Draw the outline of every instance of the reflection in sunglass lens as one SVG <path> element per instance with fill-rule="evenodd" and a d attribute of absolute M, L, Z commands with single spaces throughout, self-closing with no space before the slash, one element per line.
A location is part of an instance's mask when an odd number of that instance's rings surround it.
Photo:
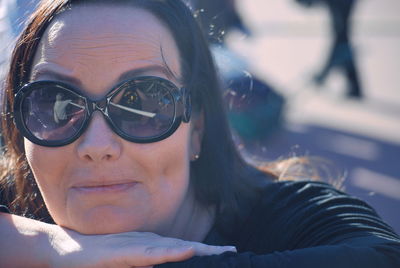
<path fill-rule="evenodd" d="M 146 138 L 158 136 L 168 131 L 174 120 L 174 100 L 172 95 L 166 86 L 162 83 L 156 83 L 152 81 L 141 81 L 134 83 L 130 83 L 126 85 L 111 99 L 109 107 L 109 114 L 115 126 L 128 135 L 139 138 Z"/>
<path fill-rule="evenodd" d="M 85 120 L 86 114 L 86 104 L 85 99 L 70 91 L 56 86 L 48 86 L 41 88 L 37 88 L 31 91 L 30 94 L 25 97 L 22 103 L 22 111 L 24 123 L 29 131 L 38 139 L 52 141 L 68 139 L 75 135 L 82 126 Z"/>

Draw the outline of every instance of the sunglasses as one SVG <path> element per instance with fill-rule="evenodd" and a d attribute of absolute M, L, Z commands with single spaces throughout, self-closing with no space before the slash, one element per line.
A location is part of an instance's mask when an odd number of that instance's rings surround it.
<path fill-rule="evenodd" d="M 82 135 L 88 126 L 93 112 L 100 111 L 111 129 L 122 138 L 131 142 L 140 143 L 148 143 L 160 141 L 168 137 L 174 133 L 182 121 L 186 123 L 190 120 L 191 109 L 190 94 L 186 88 L 179 88 L 171 82 L 163 78 L 151 76 L 132 78 L 113 87 L 103 99 L 96 101 L 85 96 L 77 89 L 67 84 L 54 81 L 38 81 L 26 84 L 16 93 L 14 101 L 14 123 L 23 136 L 35 144 L 51 147 L 62 146 L 72 143 Z"/>

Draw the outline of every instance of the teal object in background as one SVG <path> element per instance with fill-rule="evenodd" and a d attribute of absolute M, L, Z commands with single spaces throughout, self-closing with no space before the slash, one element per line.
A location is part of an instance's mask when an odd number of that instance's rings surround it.
<path fill-rule="evenodd" d="M 223 45 L 213 45 L 212 52 L 222 78 L 224 99 L 227 107 L 228 119 L 233 130 L 238 134 L 240 138 L 246 141 L 262 140 L 267 137 L 278 128 L 281 122 L 285 102 L 284 98 L 273 89 L 270 85 L 248 72 L 246 63 L 239 57 Z"/>

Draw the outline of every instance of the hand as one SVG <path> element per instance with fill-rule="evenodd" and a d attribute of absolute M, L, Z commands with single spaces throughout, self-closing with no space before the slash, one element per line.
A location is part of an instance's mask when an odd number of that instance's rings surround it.
<path fill-rule="evenodd" d="M 196 255 L 197 256 L 220 254 L 227 251 L 236 251 L 235 247 L 225 246 L 212 246 L 201 243 L 159 236 L 158 234 L 143 232 L 132 232 L 104 235 L 83 235 L 73 231 L 64 229 L 58 226 L 53 226 L 49 238 L 50 244 L 52 248 L 49 258 L 50 266 L 60 267 L 151 267 L 154 265 L 169 262 L 174 262 L 186 260 Z"/>

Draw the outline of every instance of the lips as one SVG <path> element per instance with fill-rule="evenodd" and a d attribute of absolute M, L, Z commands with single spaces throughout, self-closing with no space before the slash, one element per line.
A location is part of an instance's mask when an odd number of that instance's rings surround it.
<path fill-rule="evenodd" d="M 124 181 L 116 182 L 110 181 L 106 182 L 102 181 L 103 182 L 98 181 L 94 181 L 90 182 L 78 183 L 71 188 L 80 192 L 91 193 L 99 193 L 116 192 L 125 191 L 135 186 L 135 185 L 139 183 L 135 181 Z"/>

